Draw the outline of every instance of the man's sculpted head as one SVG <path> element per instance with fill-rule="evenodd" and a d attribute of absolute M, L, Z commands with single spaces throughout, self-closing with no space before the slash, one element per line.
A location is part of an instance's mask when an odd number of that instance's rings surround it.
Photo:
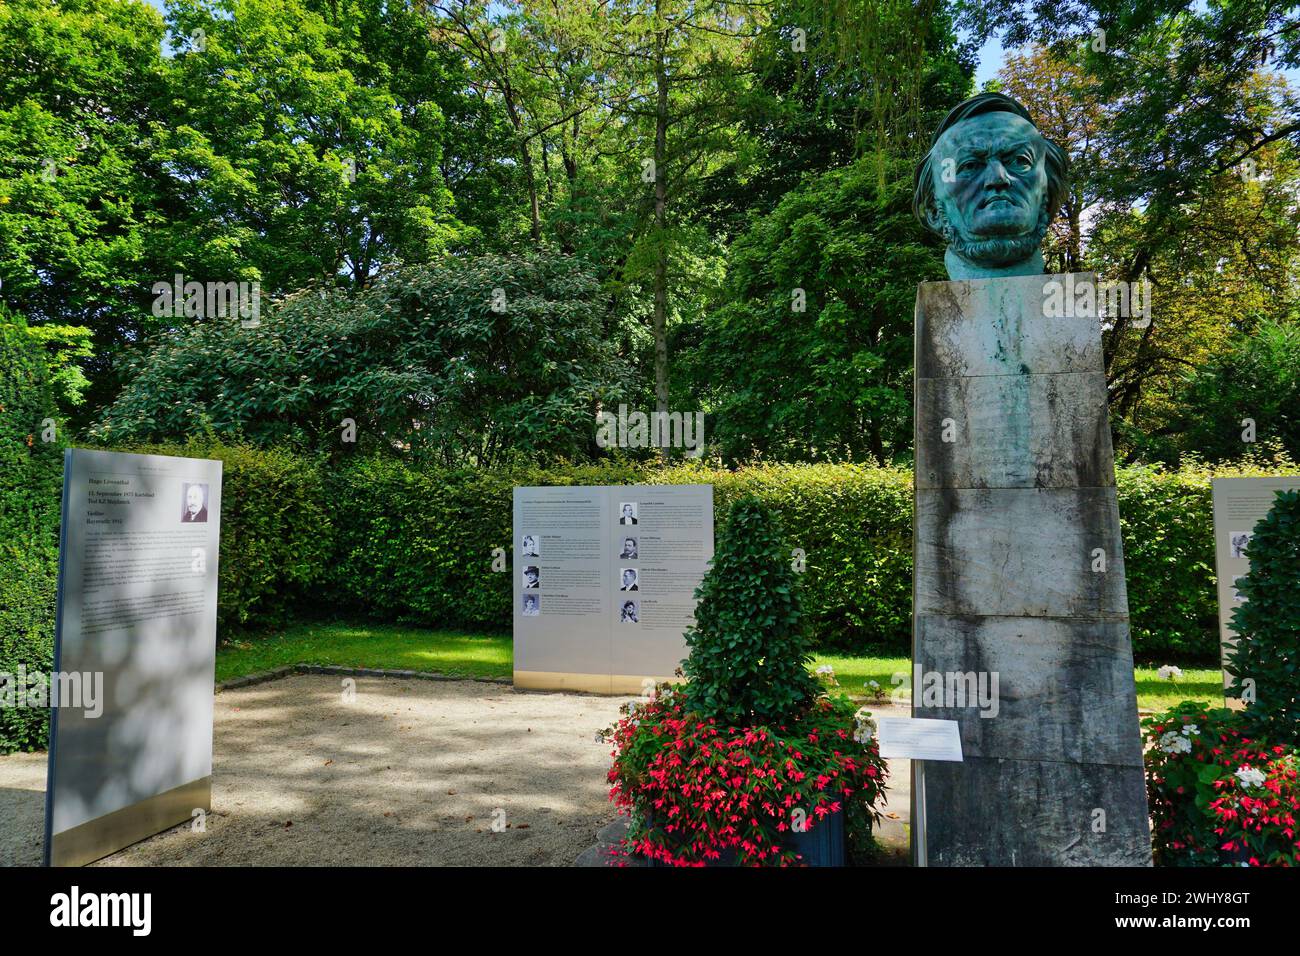
<path fill-rule="evenodd" d="M 913 209 L 919 220 L 948 241 L 945 263 L 951 280 L 1043 273 L 1040 244 L 1065 192 L 1069 160 L 1062 149 L 1041 136 L 1022 105 L 1001 93 L 983 93 L 962 102 L 949 113 L 936 133 L 929 152 L 916 170 Z"/>

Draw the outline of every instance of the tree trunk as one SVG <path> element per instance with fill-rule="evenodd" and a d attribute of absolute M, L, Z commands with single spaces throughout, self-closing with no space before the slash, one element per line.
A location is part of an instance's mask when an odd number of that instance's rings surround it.
<path fill-rule="evenodd" d="M 664 62 L 666 38 L 661 32 L 656 39 L 656 84 L 657 90 L 654 156 L 654 217 L 656 229 L 653 286 L 653 324 L 656 411 L 668 412 L 668 357 L 666 336 L 668 261 L 665 170 L 668 117 L 668 79 Z M 661 434 L 661 449 L 667 438 Z"/>

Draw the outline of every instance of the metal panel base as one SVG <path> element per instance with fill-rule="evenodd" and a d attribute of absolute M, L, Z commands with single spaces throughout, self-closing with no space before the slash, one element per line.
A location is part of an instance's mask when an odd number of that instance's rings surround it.
<path fill-rule="evenodd" d="M 593 674 L 515 670 L 513 674 L 513 684 L 517 689 L 583 692 L 611 696 L 639 696 L 647 692 L 646 681 L 651 681 L 656 684 L 666 682 L 678 682 L 680 678 L 662 676 Z"/>
<path fill-rule="evenodd" d="M 48 866 L 82 866 L 102 858 L 178 824 L 190 820 L 194 809 L 211 810 L 211 777 L 207 776 L 53 835 L 45 854 Z"/>

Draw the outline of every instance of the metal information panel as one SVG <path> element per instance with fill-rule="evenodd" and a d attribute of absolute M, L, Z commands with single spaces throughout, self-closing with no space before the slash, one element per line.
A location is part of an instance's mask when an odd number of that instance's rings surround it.
<path fill-rule="evenodd" d="M 645 680 L 670 680 L 687 651 L 683 635 L 694 622 L 695 592 L 713 555 L 713 498 L 711 485 L 664 486 L 515 487 L 513 505 L 514 552 L 513 589 L 514 684 L 520 688 L 578 690 L 610 694 L 642 694 Z"/>
<path fill-rule="evenodd" d="M 46 865 L 83 865 L 210 809 L 214 676 L 222 463 L 215 461 L 72 449 L 66 451 L 44 844 Z"/>
<path fill-rule="evenodd" d="M 1221 660 L 1224 671 L 1224 687 L 1228 686 L 1227 664 L 1238 637 L 1229 624 L 1234 611 L 1245 599 L 1237 590 L 1236 581 L 1247 574 L 1250 563 L 1244 554 L 1255 525 L 1269 513 L 1275 500 L 1276 492 L 1300 489 L 1300 476 L 1275 478 L 1214 478 L 1212 484 L 1217 586 L 1221 645 Z M 1241 701 L 1228 698 L 1228 706 L 1241 707 Z"/>

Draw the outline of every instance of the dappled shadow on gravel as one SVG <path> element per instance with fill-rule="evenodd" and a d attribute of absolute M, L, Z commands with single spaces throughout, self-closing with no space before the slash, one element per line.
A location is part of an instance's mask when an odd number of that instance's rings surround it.
<path fill-rule="evenodd" d="M 610 747 L 595 740 L 596 732 L 614 723 L 622 698 L 516 692 L 506 685 L 355 677 L 355 700 L 346 700 L 344 677 L 299 675 L 216 695 L 213 806 L 200 831 L 189 825 L 175 828 L 100 861 L 104 865 L 570 865 L 612 815 L 605 779 Z M 0 864 L 39 864 L 45 762 L 34 754 L 0 758 Z"/>

